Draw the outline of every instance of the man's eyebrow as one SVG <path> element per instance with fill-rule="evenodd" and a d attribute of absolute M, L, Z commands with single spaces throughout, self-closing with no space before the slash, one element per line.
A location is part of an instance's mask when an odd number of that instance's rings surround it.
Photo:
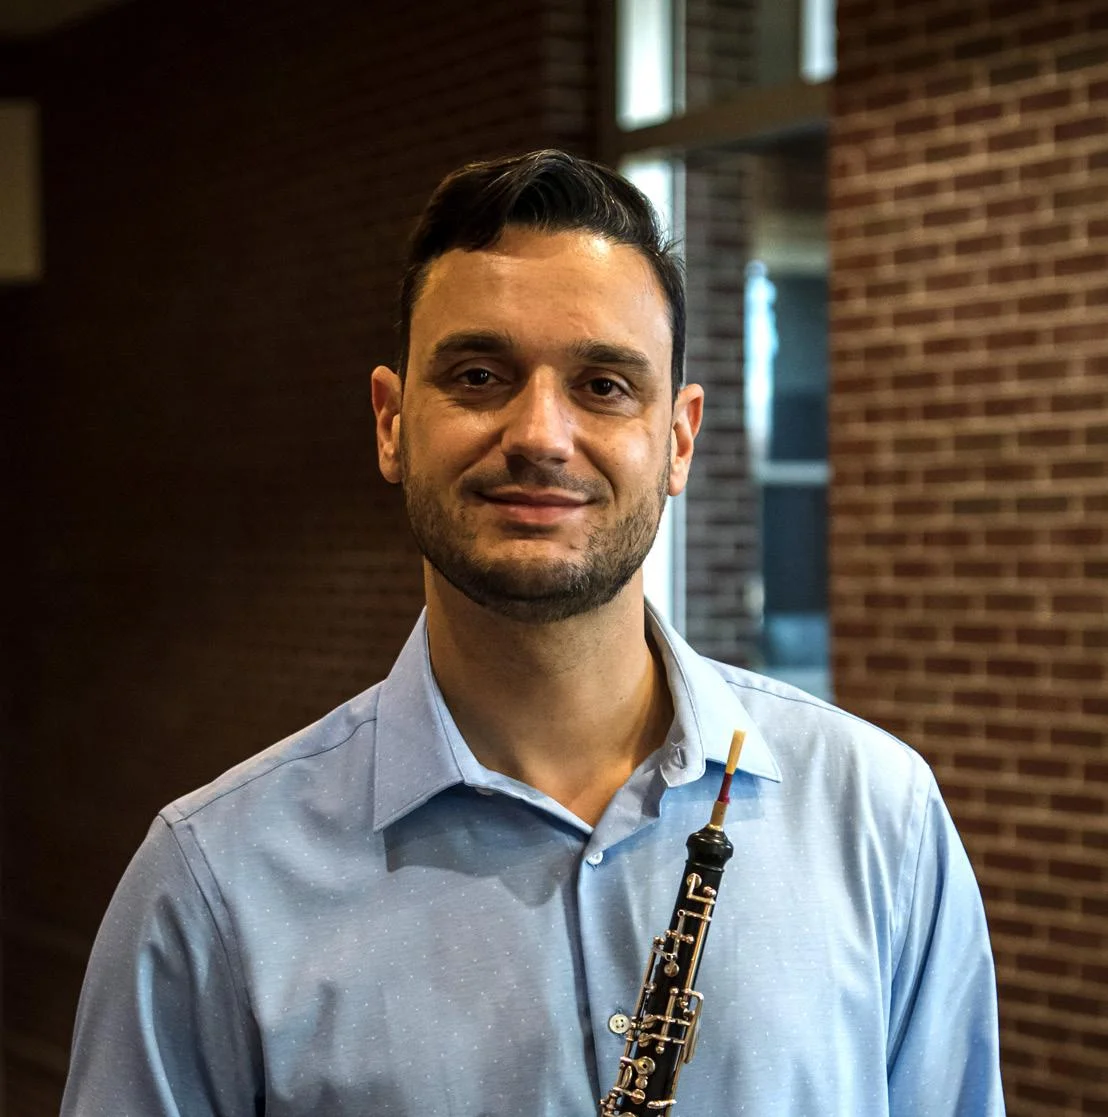
<path fill-rule="evenodd" d="M 433 362 L 444 358 L 455 357 L 465 354 L 502 354 L 513 349 L 513 341 L 509 335 L 494 331 L 459 331 L 447 335 L 439 340 L 433 348 L 431 356 Z"/>
<path fill-rule="evenodd" d="M 502 355 L 515 351 L 516 343 L 510 334 L 497 331 L 458 331 L 442 337 L 433 347 L 431 357 L 433 363 L 468 355 Z M 568 355 L 585 364 L 609 367 L 642 374 L 651 372 L 652 365 L 645 353 L 631 346 L 597 339 L 575 341 L 568 349 Z"/>
<path fill-rule="evenodd" d="M 647 373 L 652 370 L 652 365 L 645 353 L 633 347 L 615 343 L 597 340 L 577 342 L 571 348 L 572 355 L 587 364 L 621 368 L 630 372 Z"/>

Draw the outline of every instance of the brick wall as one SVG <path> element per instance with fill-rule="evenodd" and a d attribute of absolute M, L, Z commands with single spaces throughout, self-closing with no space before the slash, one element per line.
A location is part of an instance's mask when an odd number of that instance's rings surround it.
<path fill-rule="evenodd" d="M 1108 13 L 1102 0 L 1030 3 L 1025 0 L 839 0 L 840 70 L 835 90 L 831 149 L 832 309 L 832 575 L 835 689 L 840 702 L 905 736 L 931 759 L 983 883 L 999 969 L 1006 1085 L 1012 1115 L 1108 1113 L 1108 702 L 1104 697 L 1108 592 Z"/>
<path fill-rule="evenodd" d="M 4 429 L 22 435 L 3 452 L 20 475 L 4 571 L 17 586 L 14 701 L 4 703 L 5 1017 L 9 1117 L 54 1112 L 86 949 L 119 874 L 158 807 L 377 680 L 388 668 L 422 602 L 419 566 L 396 492 L 376 476 L 368 370 L 393 356 L 394 295 L 403 240 L 424 199 L 441 174 L 464 160 L 555 143 L 589 154 L 593 148 L 592 42 L 587 0 L 424 0 L 372 6 L 357 0 L 242 0 L 139 0 L 35 45 L 6 49 L 26 70 L 20 92 L 39 95 L 44 119 L 46 280 L 31 291 L 0 293 L 0 320 L 21 338 Z"/>

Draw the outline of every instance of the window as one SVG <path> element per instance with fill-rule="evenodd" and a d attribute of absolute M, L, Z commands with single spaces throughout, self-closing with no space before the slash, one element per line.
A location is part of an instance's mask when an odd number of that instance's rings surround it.
<path fill-rule="evenodd" d="M 689 375 L 705 383 L 713 416 L 698 442 L 696 481 L 683 501 L 672 501 L 646 569 L 649 595 L 702 652 L 763 670 L 825 695 L 829 692 L 826 535 L 827 437 L 827 266 L 822 128 L 826 91 L 817 85 L 834 71 L 834 0 L 758 0 L 754 7 L 731 0 L 616 0 L 614 42 L 616 50 L 616 128 L 609 157 L 652 198 L 671 230 L 684 239 L 689 257 Z"/>

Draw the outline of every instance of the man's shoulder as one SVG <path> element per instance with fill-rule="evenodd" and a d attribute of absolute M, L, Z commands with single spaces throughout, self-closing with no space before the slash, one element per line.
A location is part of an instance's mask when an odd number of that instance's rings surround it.
<path fill-rule="evenodd" d="M 238 815 L 249 810 L 257 814 L 260 803 L 266 803 L 266 814 L 314 794 L 323 794 L 363 775 L 367 782 L 371 774 L 377 710 L 381 684 L 376 684 L 328 713 L 323 717 L 227 770 L 209 783 L 172 801 L 159 814 L 172 827 L 206 814 L 228 812 Z"/>
<path fill-rule="evenodd" d="M 851 716 L 828 701 L 799 687 L 776 678 L 701 655 L 700 659 L 721 675 L 739 697 L 753 701 L 764 700 L 773 705 L 780 703 L 797 703 L 833 715 Z"/>
<path fill-rule="evenodd" d="M 890 732 L 845 709 L 789 683 L 704 657 L 704 661 L 720 674 L 766 740 L 781 767 L 810 774 L 817 761 L 822 769 L 843 765 L 883 783 L 899 784 L 929 782 L 932 774 L 925 760 L 909 745 Z"/>

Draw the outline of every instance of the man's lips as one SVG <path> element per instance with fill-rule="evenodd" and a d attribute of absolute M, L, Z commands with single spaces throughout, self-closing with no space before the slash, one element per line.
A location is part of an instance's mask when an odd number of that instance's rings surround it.
<path fill-rule="evenodd" d="M 557 490 L 546 490 L 497 488 L 478 492 L 479 497 L 504 517 L 521 523 L 534 524 L 550 524 L 572 517 L 591 501 L 583 495 Z"/>
<path fill-rule="evenodd" d="M 485 500 L 500 504 L 515 504 L 536 507 L 579 507 L 589 502 L 585 496 L 554 490 L 504 489 L 482 490 L 479 495 Z"/>

